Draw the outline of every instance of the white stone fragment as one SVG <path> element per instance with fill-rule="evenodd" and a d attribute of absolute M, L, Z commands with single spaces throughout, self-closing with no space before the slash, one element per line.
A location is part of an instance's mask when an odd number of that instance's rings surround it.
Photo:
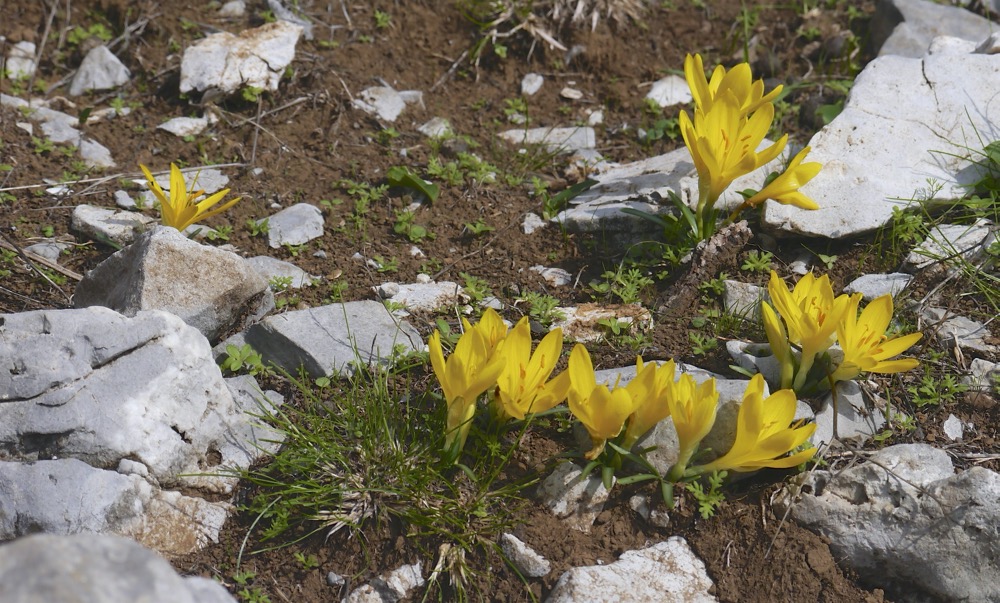
<path fill-rule="evenodd" d="M 946 436 L 952 441 L 961 440 L 964 432 L 964 426 L 961 420 L 953 414 L 949 414 L 948 418 L 943 422 L 942 428 Z"/>
<path fill-rule="evenodd" d="M 892 273 L 888 274 L 869 274 L 859 277 L 844 287 L 843 292 L 847 294 L 860 293 L 865 301 L 870 301 L 883 295 L 888 294 L 894 297 L 904 290 L 914 277 L 910 274 L 900 273 Z"/>
<path fill-rule="evenodd" d="M 593 472 L 585 478 L 582 477 L 582 469 L 572 462 L 559 464 L 538 486 L 537 496 L 557 517 L 564 519 L 569 527 L 588 534 L 594 521 L 608 499 L 609 493 L 604 486 L 599 472 Z"/>
<path fill-rule="evenodd" d="M 553 286 L 559 287 L 568 285 L 573 282 L 573 275 L 564 269 L 555 267 L 547 267 L 540 265 L 535 265 L 530 268 L 530 270 L 539 274 L 547 282 Z"/>
<path fill-rule="evenodd" d="M 245 87 L 253 87 L 272 91 L 276 90 L 284 70 L 294 58 L 296 44 L 303 30 L 301 26 L 278 20 L 236 35 L 226 32 L 211 34 L 186 49 L 181 64 L 180 93 L 213 89 L 228 94 Z"/>
<path fill-rule="evenodd" d="M 522 223 L 522 231 L 526 234 L 531 234 L 537 230 L 545 227 L 548 223 L 535 213 L 526 213 Z"/>
<path fill-rule="evenodd" d="M 677 75 L 668 75 L 654 83 L 646 98 L 655 102 L 660 108 L 670 107 L 676 105 L 688 103 L 693 100 L 689 87 L 685 79 Z"/>
<path fill-rule="evenodd" d="M 29 78 L 34 74 L 37 67 L 35 60 L 36 47 L 34 43 L 29 41 L 21 41 L 12 45 L 9 50 L 5 65 L 9 79 L 13 80 L 25 78 Z"/>
<path fill-rule="evenodd" d="M 175 117 L 157 126 L 157 129 L 166 131 L 179 137 L 192 136 L 198 135 L 208 127 L 211 122 L 207 117 Z"/>
<path fill-rule="evenodd" d="M 543 128 L 506 130 L 497 135 L 511 144 L 520 145 L 543 145 L 555 152 L 570 152 L 582 149 L 591 149 L 596 147 L 596 133 L 592 127 L 565 127 L 561 128 Z"/>
<path fill-rule="evenodd" d="M 441 117 L 436 117 L 417 128 L 419 132 L 430 138 L 441 138 L 451 135 L 453 131 L 448 119 Z"/>
<path fill-rule="evenodd" d="M 525 577 L 538 578 L 548 575 L 551 570 L 551 563 L 514 535 L 509 533 L 503 533 L 500 540 L 501 547 L 504 553 Z"/>
<path fill-rule="evenodd" d="M 579 100 L 583 98 L 583 92 L 580 91 L 571 87 L 564 87 L 560 92 L 560 96 L 565 99 L 570 100 Z"/>
<path fill-rule="evenodd" d="M 92 90 L 99 90 L 112 89 L 122 85 L 129 81 L 131 74 L 127 67 L 103 44 L 95 47 L 88 52 L 72 80 L 69 90 L 70 96 L 77 96 Z"/>
<path fill-rule="evenodd" d="M 521 93 L 525 96 L 532 96 L 540 90 L 544 82 L 544 78 L 542 75 L 535 73 L 528 73 L 523 78 L 521 82 Z"/>

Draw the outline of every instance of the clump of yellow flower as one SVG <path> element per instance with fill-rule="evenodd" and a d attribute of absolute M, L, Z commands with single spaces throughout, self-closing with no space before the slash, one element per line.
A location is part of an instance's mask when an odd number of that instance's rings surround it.
<path fill-rule="evenodd" d="M 720 65 L 715 68 L 710 79 L 706 79 L 702 59 L 698 54 L 685 58 L 684 71 L 695 104 L 692 119 L 685 110 L 680 112 L 679 123 L 682 136 L 698 172 L 699 184 L 699 197 L 694 216 L 694 233 L 697 239 L 709 238 L 716 230 L 716 202 L 734 180 L 763 166 L 778 157 L 787 145 L 787 134 L 761 151 L 757 152 L 772 124 L 774 117 L 773 101 L 781 91 L 781 85 L 765 95 L 763 81 L 753 80 L 749 66 L 742 62 L 728 71 Z M 808 152 L 808 146 L 794 157 L 788 167 L 760 191 L 750 196 L 728 217 L 731 222 L 742 209 L 758 206 L 768 199 L 806 209 L 818 209 L 816 203 L 798 191 L 799 187 L 816 176 L 821 166 L 817 163 L 801 163 Z"/>
<path fill-rule="evenodd" d="M 910 358 L 895 359 L 923 337 L 920 332 L 888 339 L 886 332 L 893 314 L 892 296 L 885 295 L 873 300 L 858 316 L 861 294 L 834 296 L 828 275 L 817 278 L 812 272 L 804 276 L 790 291 L 776 273 L 772 270 L 768 288 L 772 304 L 762 303 L 762 319 L 770 348 L 781 365 L 781 387 L 793 389 L 797 392 L 808 392 L 824 385 L 855 378 L 863 372 L 892 373 L 909 370 L 918 366 L 918 360 Z M 837 343 L 843 356 L 835 367 L 828 351 Z"/>
<path fill-rule="evenodd" d="M 171 162 L 170 175 L 169 197 L 164 191 L 147 167 L 139 164 L 154 195 L 160 203 L 162 224 L 173 227 L 181 232 L 191 225 L 221 213 L 242 199 L 239 197 L 227 201 L 220 207 L 211 209 L 226 197 L 230 189 L 221 190 L 200 201 L 196 201 L 207 193 L 202 190 L 188 191 L 183 175 L 177 166 Z"/>

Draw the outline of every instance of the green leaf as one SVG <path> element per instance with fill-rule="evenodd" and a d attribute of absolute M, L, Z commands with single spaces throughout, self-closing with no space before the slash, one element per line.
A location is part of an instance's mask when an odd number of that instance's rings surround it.
<path fill-rule="evenodd" d="M 420 177 L 407 167 L 403 166 L 396 166 L 391 168 L 387 172 L 387 181 L 390 186 L 414 190 L 422 194 L 432 203 L 436 200 L 440 192 L 440 188 L 435 184 L 426 181 Z"/>

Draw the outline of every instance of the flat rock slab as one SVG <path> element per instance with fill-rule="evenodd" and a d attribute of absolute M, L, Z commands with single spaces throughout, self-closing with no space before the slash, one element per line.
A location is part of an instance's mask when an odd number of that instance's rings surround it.
<path fill-rule="evenodd" d="M 0 599 L 5 603 L 237 603 L 221 584 L 205 577 L 181 577 L 165 559 L 129 539 L 107 535 L 87 534 L 64 536 L 37 534 L 0 546 Z"/>
<path fill-rule="evenodd" d="M 818 203 L 819 210 L 808 211 L 773 203 L 766 204 L 762 220 L 769 229 L 808 236 L 844 238 L 872 231 L 891 221 L 893 209 L 905 207 L 911 200 L 946 202 L 964 197 L 969 186 L 982 176 L 974 164 L 975 154 L 1000 120 L 995 83 L 1000 77 L 1000 56 L 980 54 L 935 54 L 919 59 L 885 55 L 868 64 L 856 79 L 842 113 L 812 138 L 809 160 L 824 164 L 820 173 L 800 190 Z"/>
<path fill-rule="evenodd" d="M 374 301 L 358 301 L 288 312 L 267 318 L 244 332 L 244 341 L 259 352 L 266 363 L 272 363 L 294 374 L 302 367 L 313 378 L 332 376 L 342 371 L 352 372 L 355 365 L 385 364 L 390 360 L 397 345 L 404 353 L 424 349 L 424 344 L 417 330 L 404 321 L 397 321 L 382 304 Z"/>

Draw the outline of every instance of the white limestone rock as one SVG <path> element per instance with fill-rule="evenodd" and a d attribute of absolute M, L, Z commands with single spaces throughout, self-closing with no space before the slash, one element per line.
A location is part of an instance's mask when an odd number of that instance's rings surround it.
<path fill-rule="evenodd" d="M 969 225 L 953 224 L 936 225 L 930 231 L 926 239 L 910 252 L 904 263 L 904 269 L 914 272 L 927 267 L 937 262 L 942 262 L 947 265 L 953 265 L 958 258 L 974 263 L 983 257 L 986 249 L 996 240 L 995 227 L 983 218 Z"/>
<path fill-rule="evenodd" d="M 530 578 L 538 578 L 548 575 L 551 570 L 551 563 L 514 535 L 509 533 L 503 533 L 500 539 L 500 544 L 504 553 L 517 568 L 521 574 Z"/>
<path fill-rule="evenodd" d="M 316 206 L 306 203 L 298 203 L 282 210 L 267 218 L 269 247 L 277 249 L 285 245 L 301 245 L 324 235 L 324 219 L 321 210 Z M 259 219 L 258 224 L 264 221 Z"/>
<path fill-rule="evenodd" d="M 819 174 L 800 189 L 818 203 L 819 210 L 808 211 L 769 202 L 763 211 L 763 224 L 774 231 L 817 237 L 840 238 L 862 234 L 876 229 L 891 220 L 893 208 L 905 207 L 910 199 L 946 202 L 961 198 L 982 175 L 974 164 L 975 150 L 983 147 L 977 133 L 992 132 L 1000 119 L 995 101 L 995 82 L 1000 76 L 1000 56 L 976 54 L 960 55 L 942 54 L 917 59 L 885 55 L 868 64 L 856 80 L 842 113 L 812 138 L 809 160 L 824 164 Z"/>
<path fill-rule="evenodd" d="M 295 289 L 311 286 L 313 281 L 314 277 L 294 264 L 268 256 L 256 256 L 245 260 L 254 270 L 270 283 L 274 278 L 291 279 L 288 287 Z"/>
<path fill-rule="evenodd" d="M 132 317 L 139 311 L 152 309 L 169 311 L 200 331 L 213 342 L 231 332 L 241 330 L 273 309 L 274 301 L 266 279 L 259 275 L 244 259 L 233 253 L 192 241 L 173 228 L 160 226 L 141 235 L 135 243 L 116 253 L 87 273 L 78 286 L 74 296 L 75 307 L 104 306 Z"/>
<path fill-rule="evenodd" d="M 582 468 L 570 461 L 556 466 L 552 473 L 541 481 L 537 490 L 537 497 L 554 515 L 564 520 L 569 527 L 588 534 L 596 518 L 601 511 L 610 494 L 604 486 L 599 472 L 593 472 L 586 477 L 582 477 Z"/>
<path fill-rule="evenodd" d="M 713 603 L 718 599 L 710 593 L 715 586 L 707 573 L 705 564 L 694 553 L 682 537 L 674 536 L 666 541 L 638 551 L 627 551 L 616 561 L 607 565 L 600 565 L 573 568 L 562 575 L 547 599 L 547 603 L 577 603 L 583 601 L 591 603 L 644 603 L 653 601 L 671 603 Z"/>
<path fill-rule="evenodd" d="M 9 79 L 14 80 L 25 78 L 29 78 L 35 73 L 37 66 L 35 60 L 36 46 L 33 42 L 27 41 L 20 41 L 10 46 L 4 67 L 6 69 Z"/>
<path fill-rule="evenodd" d="M 276 91 L 284 69 L 294 60 L 296 44 L 303 30 L 301 26 L 284 21 L 277 21 L 244 31 L 237 35 L 226 32 L 215 33 L 205 37 L 186 49 L 182 58 L 179 89 L 181 93 L 196 91 L 216 90 L 224 94 L 230 94 L 246 87 L 253 87 L 271 91 Z"/>
<path fill-rule="evenodd" d="M 521 85 L 521 94 L 525 96 L 532 96 L 540 90 L 544 82 L 544 78 L 542 75 L 535 73 L 528 73 L 522 78 Z"/>
<path fill-rule="evenodd" d="M 126 246 L 132 243 L 138 235 L 152 227 L 155 222 L 153 218 L 140 213 L 110 209 L 101 207 L 86 205 L 77 205 L 72 211 L 70 228 L 72 232 L 86 238 L 100 240 L 107 240 L 122 246 Z"/>
<path fill-rule="evenodd" d="M 69 90 L 70 96 L 78 96 L 88 91 L 112 89 L 122 85 L 129 81 L 131 74 L 127 67 L 104 45 L 99 45 L 90 50 L 85 57 L 73 78 Z"/>
<path fill-rule="evenodd" d="M 878 48 L 879 56 L 894 55 L 916 58 L 923 57 L 934 38 L 945 35 L 966 40 L 973 43 L 978 43 L 991 34 L 996 27 L 989 20 L 963 8 L 939 4 L 922 0 L 882 0 L 878 5 L 870 27 L 873 47 Z"/>
<path fill-rule="evenodd" d="M 552 128 L 514 129 L 501 132 L 497 136 L 510 143 L 516 145 L 542 145 L 554 152 L 569 153 L 583 149 L 592 149 L 596 147 L 596 134 L 594 129 L 590 127 L 554 127 Z"/>
<path fill-rule="evenodd" d="M 847 294 L 861 293 L 863 301 L 870 301 L 883 295 L 888 294 L 895 297 L 902 292 L 914 277 L 905 273 L 890 273 L 888 274 L 869 274 L 860 276 L 844 287 L 843 292 Z"/>
<path fill-rule="evenodd" d="M 793 520 L 828 539 L 834 556 L 856 571 L 864 579 L 883 588 L 911 593 L 914 588 L 939 601 L 1000 601 L 1000 565 L 987 560 L 1000 559 L 1000 474 L 978 466 L 955 474 L 948 452 L 922 444 L 903 444 L 878 450 L 864 463 L 832 472 L 817 470 L 803 476 L 811 490 L 809 494 L 801 493 L 789 509 Z M 789 506 L 787 498 L 775 510 L 780 517 Z"/>
<path fill-rule="evenodd" d="M 663 108 L 692 102 L 693 98 L 686 80 L 682 77 L 677 75 L 671 74 L 655 82 L 649 92 L 647 93 L 646 98 L 655 102 L 659 107 Z"/>
<path fill-rule="evenodd" d="M 568 307 L 558 307 L 554 309 L 561 317 L 553 322 L 552 326 L 561 328 L 567 340 L 584 343 L 599 341 L 606 337 L 607 329 L 600 324 L 601 320 L 616 320 L 635 329 L 642 331 L 649 331 L 653 326 L 653 320 L 651 312 L 639 304 L 606 304 L 586 303 L 578 306 Z"/>

